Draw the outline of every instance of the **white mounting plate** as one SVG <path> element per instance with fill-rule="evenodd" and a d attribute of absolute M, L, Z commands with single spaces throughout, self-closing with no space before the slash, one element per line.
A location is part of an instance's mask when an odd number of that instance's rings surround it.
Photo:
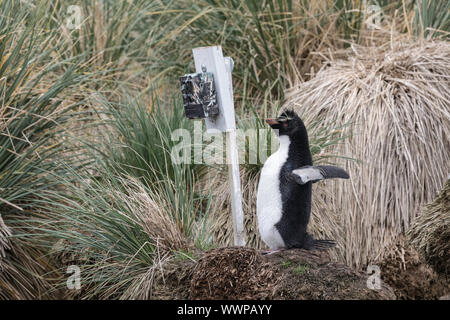
<path fill-rule="evenodd" d="M 217 101 L 219 108 L 219 115 L 214 120 L 207 118 L 205 120 L 207 131 L 214 129 L 224 132 L 236 129 L 233 96 L 231 73 L 233 67 L 231 58 L 223 57 L 223 54 L 221 46 L 212 46 L 208 47 L 193 48 L 194 61 L 197 74 L 198 73 L 202 72 L 202 65 L 206 67 L 207 71 L 213 73 L 217 96 Z"/>

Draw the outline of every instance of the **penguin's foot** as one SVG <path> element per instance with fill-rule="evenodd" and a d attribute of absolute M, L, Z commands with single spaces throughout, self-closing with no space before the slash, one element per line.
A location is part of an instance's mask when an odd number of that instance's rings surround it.
<path fill-rule="evenodd" d="M 304 244 L 303 243 L 303 248 L 307 250 L 327 250 L 332 248 L 336 246 L 336 242 L 333 240 L 318 240 L 314 239 L 311 235 L 307 234 L 306 233 L 306 238 Z"/>
<path fill-rule="evenodd" d="M 311 246 L 310 250 L 325 250 L 330 249 L 336 246 L 336 242 L 332 240 L 313 240 L 312 246 Z"/>
<path fill-rule="evenodd" d="M 263 252 L 262 255 L 268 255 L 284 251 L 285 250 L 286 250 L 285 248 L 282 248 L 278 249 L 266 251 Z"/>

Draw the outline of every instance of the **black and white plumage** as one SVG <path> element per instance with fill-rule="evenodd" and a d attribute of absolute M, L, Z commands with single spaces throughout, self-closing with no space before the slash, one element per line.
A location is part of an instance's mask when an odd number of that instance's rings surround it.
<path fill-rule="evenodd" d="M 312 183 L 325 179 L 334 178 L 349 178 L 348 173 L 343 169 L 333 166 L 313 166 L 307 131 L 301 119 L 292 111 L 286 111 L 276 119 L 267 119 L 266 122 L 278 133 L 280 144 L 279 149 L 267 159 L 261 172 L 257 196 L 257 208 L 258 226 L 262 240 L 272 249 L 293 248 L 318 249 L 326 249 L 334 245 L 334 241 L 328 240 L 315 240 L 306 232 L 310 217 L 311 205 Z"/>

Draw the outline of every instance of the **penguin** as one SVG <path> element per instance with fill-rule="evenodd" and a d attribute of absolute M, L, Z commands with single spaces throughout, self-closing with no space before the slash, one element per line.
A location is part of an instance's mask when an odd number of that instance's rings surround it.
<path fill-rule="evenodd" d="M 334 166 L 314 166 L 310 150 L 307 130 L 303 122 L 295 112 L 288 110 L 275 119 L 265 119 L 270 127 L 276 131 L 279 141 L 279 149 L 267 159 L 261 171 L 257 194 L 257 213 L 258 227 L 262 240 L 274 252 L 280 250 L 295 248 L 301 248 L 309 250 L 325 250 L 335 245 L 334 240 L 316 240 L 306 232 L 310 217 L 312 189 L 312 183 L 326 179 L 335 178 L 349 179 L 348 173 L 341 168 Z"/>

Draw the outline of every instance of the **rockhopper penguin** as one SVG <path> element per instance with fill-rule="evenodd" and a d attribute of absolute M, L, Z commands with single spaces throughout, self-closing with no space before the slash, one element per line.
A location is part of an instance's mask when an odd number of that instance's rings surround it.
<path fill-rule="evenodd" d="M 294 111 L 285 111 L 278 118 L 265 120 L 273 129 L 277 130 L 280 144 L 278 151 L 271 155 L 266 161 L 261 172 L 257 196 L 257 214 L 259 231 L 262 239 L 271 250 L 279 249 L 302 248 L 310 250 L 317 249 L 326 249 L 334 246 L 334 240 L 315 240 L 307 232 L 307 226 L 310 218 L 312 183 L 329 178 L 349 178 L 348 173 L 343 169 L 333 166 L 313 166 L 307 131 L 303 122 Z"/>

